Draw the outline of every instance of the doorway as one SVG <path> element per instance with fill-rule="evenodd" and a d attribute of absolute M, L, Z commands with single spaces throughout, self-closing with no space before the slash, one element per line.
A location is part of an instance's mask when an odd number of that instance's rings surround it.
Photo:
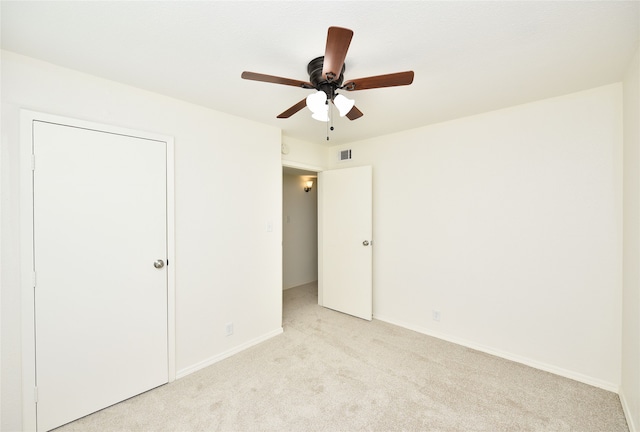
<path fill-rule="evenodd" d="M 318 277 L 318 263 L 317 182 L 317 171 L 306 170 L 292 167 L 283 166 L 283 212 L 282 229 L 283 237 L 282 242 L 283 264 L 283 290 L 317 281 Z M 312 181 L 311 186 L 306 186 L 308 181 Z"/>

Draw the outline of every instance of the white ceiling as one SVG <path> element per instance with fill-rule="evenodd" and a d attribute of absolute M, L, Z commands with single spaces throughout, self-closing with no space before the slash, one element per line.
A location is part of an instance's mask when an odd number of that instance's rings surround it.
<path fill-rule="evenodd" d="M 43 2 L 1 1 L 2 48 L 67 67 L 184 100 L 281 128 L 284 135 L 320 144 L 335 145 L 546 98 L 620 81 L 638 42 L 640 14 L 638 1 L 505 1 L 501 2 L 425 1 L 267 1 L 255 2 L 233 1 L 124 1 Z M 365 116 L 357 120 L 336 119 L 330 141 L 326 142 L 326 124 L 313 120 L 306 109 L 285 120 L 275 117 L 313 91 L 240 79 L 243 70 L 308 81 L 306 66 L 311 59 L 324 54 L 327 27 L 342 26 L 355 31 L 346 61 L 345 80 L 408 70 L 416 71 L 413 85 L 348 93 Z"/>

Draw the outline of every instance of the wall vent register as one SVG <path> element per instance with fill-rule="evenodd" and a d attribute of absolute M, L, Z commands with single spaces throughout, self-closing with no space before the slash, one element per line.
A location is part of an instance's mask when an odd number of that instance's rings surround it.
<path fill-rule="evenodd" d="M 347 160 L 351 160 L 352 158 L 352 153 L 351 149 L 347 149 L 349 150 L 341 150 L 339 154 L 339 160 L 342 161 Z"/>

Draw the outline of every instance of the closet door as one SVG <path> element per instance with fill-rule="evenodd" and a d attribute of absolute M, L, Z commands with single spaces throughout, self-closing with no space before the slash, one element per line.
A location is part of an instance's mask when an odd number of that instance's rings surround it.
<path fill-rule="evenodd" d="M 33 121 L 33 176 L 35 301 L 37 428 L 42 431 L 51 429 L 168 382 L 167 307 L 167 256 L 166 143 L 158 141 L 65 125 Z"/>

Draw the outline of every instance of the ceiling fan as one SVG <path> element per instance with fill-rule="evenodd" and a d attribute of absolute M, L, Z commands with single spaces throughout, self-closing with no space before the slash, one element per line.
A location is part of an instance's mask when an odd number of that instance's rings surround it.
<path fill-rule="evenodd" d="M 321 121 L 329 121 L 329 100 L 337 107 L 341 115 L 353 120 L 360 118 L 364 114 L 355 106 L 355 102 L 338 93 L 337 90 L 353 91 L 388 87 L 409 85 L 413 82 L 414 72 L 410 71 L 374 76 L 350 80 L 344 83 L 345 59 L 353 34 L 352 30 L 339 27 L 329 27 L 326 42 L 325 55 L 311 60 L 307 67 L 310 82 L 245 71 L 240 75 L 244 79 L 293 86 L 305 89 L 313 89 L 317 91 L 294 105 L 277 116 L 277 118 L 288 118 L 302 109 L 307 105 L 313 113 L 312 117 Z"/>

